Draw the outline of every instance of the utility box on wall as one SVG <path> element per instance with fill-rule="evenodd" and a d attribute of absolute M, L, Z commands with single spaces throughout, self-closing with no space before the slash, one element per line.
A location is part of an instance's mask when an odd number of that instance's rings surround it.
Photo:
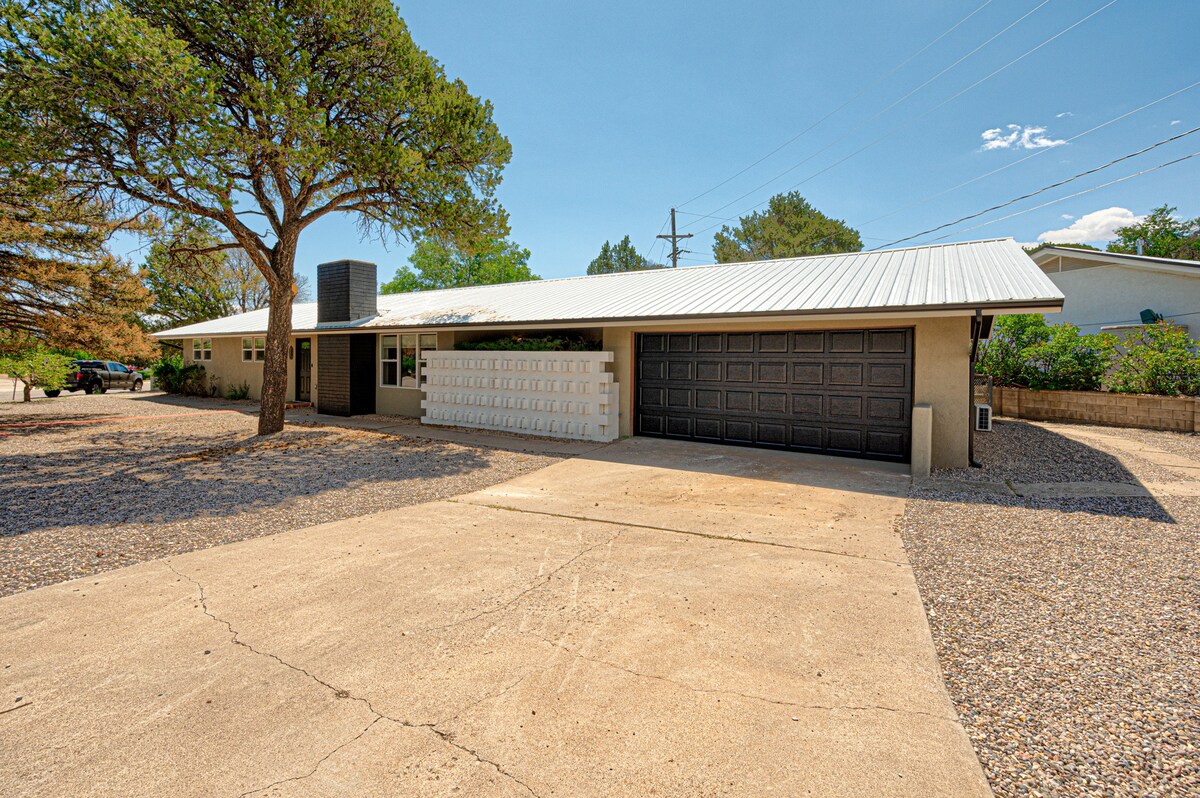
<path fill-rule="evenodd" d="M 424 393 L 422 423 L 479 428 L 559 438 L 608 442 L 618 438 L 618 387 L 603 365 L 613 361 L 612 352 L 436 351 L 428 351 L 422 371 Z"/>

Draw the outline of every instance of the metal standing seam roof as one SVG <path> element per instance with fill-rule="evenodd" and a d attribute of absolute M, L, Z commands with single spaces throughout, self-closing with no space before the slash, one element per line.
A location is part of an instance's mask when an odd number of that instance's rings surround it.
<path fill-rule="evenodd" d="M 659 320 L 732 317 L 975 308 L 1061 307 L 1064 296 L 1012 238 L 888 250 L 554 279 L 379 296 L 378 315 L 349 322 L 317 325 L 316 302 L 294 304 L 292 325 L 295 332 L 356 328 L 410 328 L 488 324 L 589 323 L 623 320 Z M 154 333 L 159 338 L 266 332 L 268 310 L 260 310 Z"/>

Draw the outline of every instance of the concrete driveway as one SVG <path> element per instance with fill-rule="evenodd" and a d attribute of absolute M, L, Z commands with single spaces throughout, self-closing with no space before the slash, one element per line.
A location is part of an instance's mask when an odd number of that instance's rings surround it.
<path fill-rule="evenodd" d="M 902 510 L 908 477 L 896 466 L 635 438 L 474 494 L 210 549 L 0 599 L 0 795 L 261 796 L 989 796 L 981 771 L 943 688 L 919 596 L 893 523 Z"/>

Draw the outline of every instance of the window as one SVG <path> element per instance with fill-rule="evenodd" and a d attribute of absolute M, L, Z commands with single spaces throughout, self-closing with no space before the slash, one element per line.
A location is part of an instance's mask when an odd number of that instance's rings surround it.
<path fill-rule="evenodd" d="M 208 360 L 212 360 L 212 339 L 192 339 L 192 359 L 195 361 Z"/>
<path fill-rule="evenodd" d="M 389 334 L 380 336 L 380 375 L 381 385 L 385 386 L 415 388 L 419 387 L 419 366 L 420 352 L 437 348 L 437 334 Z"/>
<path fill-rule="evenodd" d="M 242 338 L 242 360 L 247 362 L 254 361 L 260 362 L 265 360 L 265 338 L 261 337 L 255 337 L 253 338 Z"/>

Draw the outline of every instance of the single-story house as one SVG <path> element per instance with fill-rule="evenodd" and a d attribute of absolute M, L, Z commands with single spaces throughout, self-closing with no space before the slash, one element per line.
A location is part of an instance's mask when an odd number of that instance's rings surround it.
<path fill-rule="evenodd" d="M 1142 313 L 1147 310 L 1190 329 L 1193 338 L 1200 339 L 1200 262 L 1147 256 L 1085 250 L 1048 245 L 1033 252 L 1031 257 L 1065 296 L 1065 303 L 1061 313 L 1049 321 L 1056 323 L 1070 322 L 1088 334 L 1104 331 L 1122 334 L 1140 327 L 1143 323 Z"/>
<path fill-rule="evenodd" d="M 319 412 L 346 415 L 377 413 L 416 417 L 430 423 L 599 440 L 642 435 L 853 456 L 945 467 L 966 466 L 970 448 L 973 350 L 995 314 L 1057 311 L 1063 295 L 1012 239 L 998 239 L 892 250 L 600 275 L 378 296 L 376 266 L 355 260 L 319 265 L 316 303 L 295 304 L 289 360 L 289 399 L 314 402 Z M 249 384 L 252 397 L 259 396 L 267 309 L 158 332 L 158 339 L 182 340 L 185 358 L 204 365 L 209 379 L 221 386 Z M 592 342 L 595 352 L 528 352 L 463 350 L 464 344 L 509 336 L 568 335 Z"/>

